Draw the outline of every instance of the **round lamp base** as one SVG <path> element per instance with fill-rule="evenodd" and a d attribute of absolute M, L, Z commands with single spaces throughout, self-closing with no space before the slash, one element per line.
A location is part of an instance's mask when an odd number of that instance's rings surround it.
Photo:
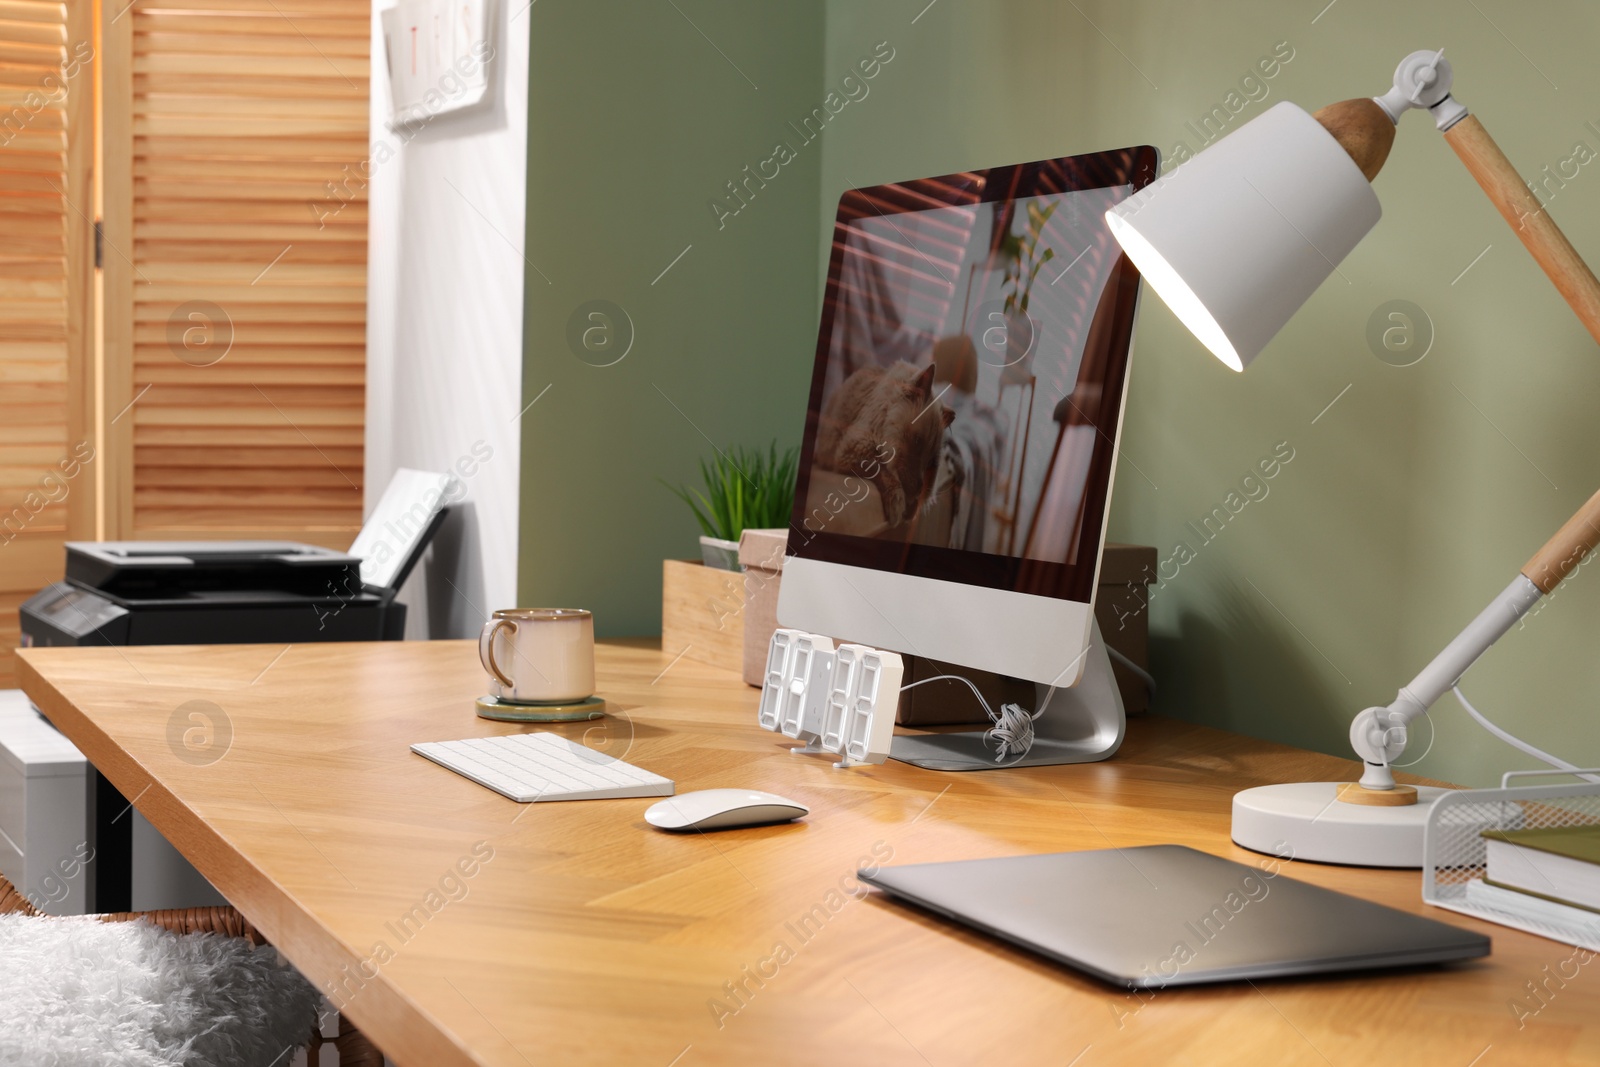
<path fill-rule="evenodd" d="M 1339 801 L 1337 791 L 1345 783 L 1321 782 L 1285 784 L 1252 788 L 1235 794 L 1232 810 L 1232 840 L 1250 850 L 1292 859 L 1357 866 L 1419 868 L 1423 865 L 1423 831 L 1434 801 L 1449 790 L 1425 786 L 1417 786 L 1417 802 L 1402 806 L 1377 806 Z"/>

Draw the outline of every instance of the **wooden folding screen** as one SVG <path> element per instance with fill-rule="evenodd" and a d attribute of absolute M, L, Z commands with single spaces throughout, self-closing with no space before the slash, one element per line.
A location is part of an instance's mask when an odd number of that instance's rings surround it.
<path fill-rule="evenodd" d="M 109 0 L 104 28 L 104 272 L 107 537 L 126 539 L 281 537 L 347 548 L 361 523 L 364 412 L 367 187 L 376 165 L 369 157 L 370 5 L 364 0 L 138 0 L 114 18 Z"/>
<path fill-rule="evenodd" d="M 16 686 L 12 650 L 19 643 L 17 605 L 49 581 L 61 577 L 64 539 L 94 536 L 97 463 L 92 366 L 93 281 L 93 11 L 90 0 L 0 0 L 0 689 Z"/>

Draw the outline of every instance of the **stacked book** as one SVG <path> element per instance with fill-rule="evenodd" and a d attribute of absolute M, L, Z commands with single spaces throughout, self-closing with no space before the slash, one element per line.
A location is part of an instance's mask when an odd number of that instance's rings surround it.
<path fill-rule="evenodd" d="M 1521 830 L 1487 830 L 1482 833 L 1486 846 L 1486 866 L 1483 881 L 1468 883 L 1468 899 L 1474 904 L 1550 925 L 1581 930 L 1593 937 L 1600 937 L 1600 824 Z"/>

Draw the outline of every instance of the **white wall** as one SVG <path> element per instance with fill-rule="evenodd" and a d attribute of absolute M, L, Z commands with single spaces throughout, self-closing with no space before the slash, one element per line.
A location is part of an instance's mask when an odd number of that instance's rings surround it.
<path fill-rule="evenodd" d="M 388 130 L 389 90 L 381 30 L 376 5 L 373 18 L 372 149 L 369 182 L 368 382 L 366 436 L 366 507 L 369 514 L 396 467 L 447 471 L 482 442 L 493 454 L 466 479 L 464 502 L 400 595 L 409 606 L 407 637 L 473 637 L 490 610 L 515 605 L 520 431 L 515 421 L 520 405 L 524 219 L 526 176 L 529 16 L 521 0 L 490 0 L 493 57 L 490 69 L 492 106 L 472 112 L 439 114 L 417 132 Z"/>

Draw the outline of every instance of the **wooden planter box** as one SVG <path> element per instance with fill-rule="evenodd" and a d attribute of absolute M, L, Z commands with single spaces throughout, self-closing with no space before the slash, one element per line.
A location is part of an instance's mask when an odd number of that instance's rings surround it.
<path fill-rule="evenodd" d="M 772 634 L 779 627 L 776 614 L 787 540 L 787 529 L 747 529 L 741 534 L 739 556 L 744 572 L 746 606 L 743 629 L 743 674 L 746 684 L 762 686 Z"/>
<path fill-rule="evenodd" d="M 700 560 L 669 560 L 663 563 L 662 649 L 671 656 L 679 655 L 741 674 L 744 664 L 745 579 L 742 573 L 705 567 Z"/>
<path fill-rule="evenodd" d="M 777 627 L 776 612 L 782 565 L 786 546 L 786 530 L 745 530 L 740 539 L 741 573 L 709 568 L 697 560 L 665 560 L 663 574 L 662 646 L 665 651 L 741 673 L 748 684 L 760 686 L 772 633 Z"/>

